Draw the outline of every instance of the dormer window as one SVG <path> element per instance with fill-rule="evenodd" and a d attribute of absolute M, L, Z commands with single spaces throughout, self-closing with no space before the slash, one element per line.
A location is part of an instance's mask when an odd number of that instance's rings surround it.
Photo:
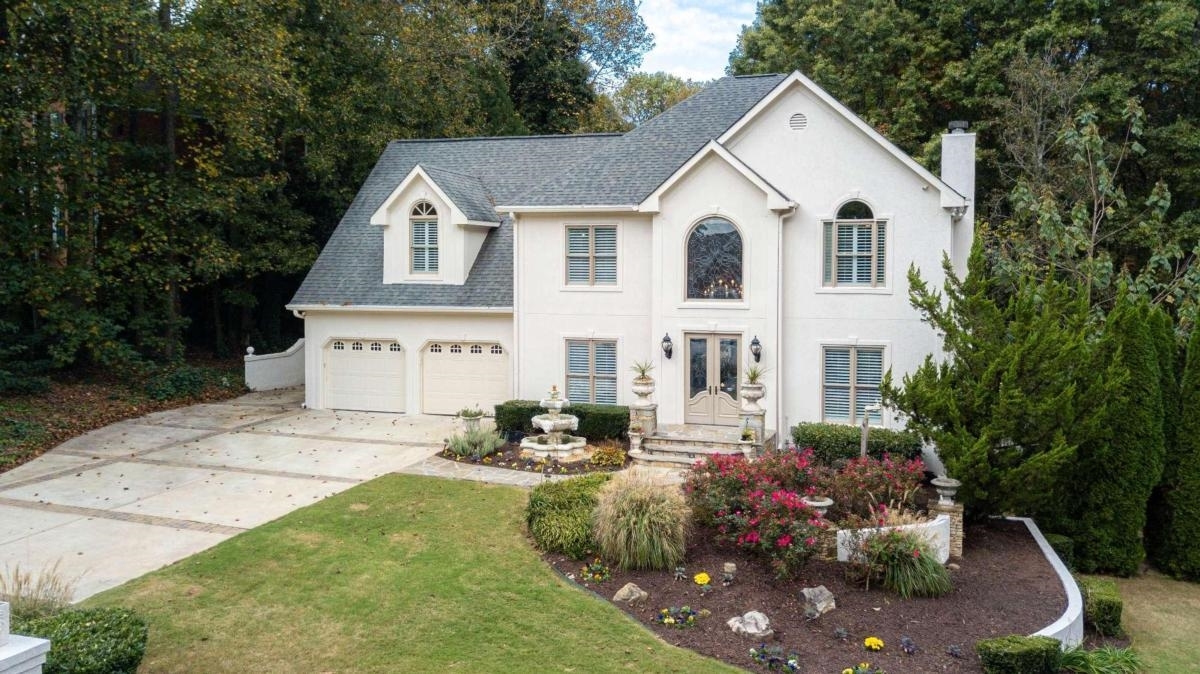
<path fill-rule="evenodd" d="M 437 212 L 433 205 L 426 201 L 421 201 L 415 204 L 410 214 L 410 221 L 411 243 L 410 249 L 411 273 L 437 273 L 439 268 L 438 264 L 439 260 L 438 249 L 439 240 L 438 233 L 438 217 Z"/>

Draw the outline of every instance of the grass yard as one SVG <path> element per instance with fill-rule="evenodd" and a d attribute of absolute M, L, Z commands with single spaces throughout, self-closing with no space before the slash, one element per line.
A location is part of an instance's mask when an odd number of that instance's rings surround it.
<path fill-rule="evenodd" d="M 1139 577 L 1117 580 L 1124 603 L 1123 623 L 1132 641 L 1132 645 L 1144 659 L 1150 671 L 1155 673 L 1200 672 L 1200 645 L 1195 639 L 1200 630 L 1200 584 L 1178 581 L 1156 573 Z"/>
<path fill-rule="evenodd" d="M 249 672 L 441 671 L 712 672 L 735 671 L 719 663 L 664 643 L 610 605 L 570 586 L 539 560 L 521 532 L 525 490 L 422 477 L 387 475 L 229 540 L 225 543 L 90 599 L 85 605 L 124 605 L 139 611 L 150 623 L 150 640 L 141 672 Z"/>

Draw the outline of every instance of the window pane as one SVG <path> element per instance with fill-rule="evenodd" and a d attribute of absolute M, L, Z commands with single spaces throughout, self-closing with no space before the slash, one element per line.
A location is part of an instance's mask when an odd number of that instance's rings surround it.
<path fill-rule="evenodd" d="M 826 348 L 824 355 L 824 383 L 829 384 L 850 384 L 850 348 Z"/>
<path fill-rule="evenodd" d="M 436 247 L 430 249 L 428 253 L 427 267 L 427 271 L 432 272 L 438 272 L 438 258 Z"/>
<path fill-rule="evenodd" d="M 412 252 L 413 257 L 412 264 L 413 271 L 416 272 L 426 271 L 426 252 L 424 248 L 414 248 Z"/>
<path fill-rule="evenodd" d="M 855 225 L 842 224 L 837 225 L 837 234 L 838 238 L 837 245 L 837 252 L 840 254 L 846 254 L 854 252 L 855 248 L 855 235 L 857 228 Z"/>
<path fill-rule="evenodd" d="M 617 282 L 617 259 L 614 257 L 597 257 L 595 260 L 595 277 L 594 282 L 598 285 L 615 285 Z"/>
<path fill-rule="evenodd" d="M 721 338 L 719 342 L 719 380 L 720 390 L 731 397 L 737 399 L 738 381 L 738 350 L 739 340 L 735 338 Z"/>
<path fill-rule="evenodd" d="M 594 402 L 602 404 L 616 404 L 617 400 L 617 384 L 615 379 L 597 378 L 595 381 L 595 391 Z"/>
<path fill-rule="evenodd" d="M 590 374 L 590 351 L 588 342 L 582 341 L 567 341 L 567 373 L 571 375 L 577 374 L 582 375 L 586 375 Z"/>
<path fill-rule="evenodd" d="M 573 227 L 567 229 L 567 252 L 570 254 L 590 254 L 589 237 L 589 228 L 583 227 Z"/>
<path fill-rule="evenodd" d="M 854 247 L 856 252 L 868 255 L 872 252 L 872 227 L 869 225 L 863 225 L 854 227 L 855 237 L 855 242 Z"/>
<path fill-rule="evenodd" d="M 871 284 L 872 270 L 872 260 L 870 256 L 865 255 L 854 258 L 854 279 L 855 283 L 867 285 Z"/>
<path fill-rule="evenodd" d="M 742 239 L 733 224 L 722 218 L 709 218 L 700 222 L 692 231 L 687 243 L 687 299 L 741 299 L 743 295 L 742 280 L 742 266 L 743 250 Z"/>
<path fill-rule="evenodd" d="M 573 402 L 590 402 L 591 398 L 590 381 L 588 377 L 568 377 L 566 385 L 566 396 L 569 401 Z"/>
<path fill-rule="evenodd" d="M 595 362 L 594 373 L 598 375 L 610 375 L 615 376 L 617 371 L 616 352 L 616 342 L 594 342 Z"/>
<path fill-rule="evenodd" d="M 589 259 L 586 257 L 569 257 L 567 260 L 567 280 L 568 284 L 577 284 L 586 285 L 590 283 L 590 276 Z"/>
<path fill-rule="evenodd" d="M 415 246 L 424 246 L 426 243 L 425 230 L 424 223 L 419 221 L 414 221 L 412 224 L 412 244 Z"/>
<path fill-rule="evenodd" d="M 882 350 L 858 349 L 857 354 L 855 380 L 858 385 L 866 385 L 877 386 L 882 382 L 883 366 Z"/>
<path fill-rule="evenodd" d="M 870 208 L 864 202 L 857 200 L 853 200 L 842 205 L 837 214 L 837 219 L 870 219 L 874 217 Z"/>
<path fill-rule="evenodd" d="M 837 283 L 840 285 L 844 284 L 849 285 L 856 283 L 855 270 L 855 258 L 851 256 L 837 257 Z"/>
<path fill-rule="evenodd" d="M 850 393 L 849 388 L 841 387 L 832 387 L 826 386 L 824 393 L 824 402 L 823 419 L 828 422 L 850 422 Z"/>
<path fill-rule="evenodd" d="M 597 255 L 617 255 L 616 234 L 616 227 L 597 227 L 593 229 L 595 238 L 594 251 Z"/>
<path fill-rule="evenodd" d="M 425 223 L 426 229 L 426 235 L 430 245 L 433 246 L 438 246 L 438 230 L 436 221 L 430 221 Z"/>
<path fill-rule="evenodd" d="M 707 352 L 708 338 L 690 338 L 689 343 L 689 396 L 694 397 L 703 391 L 707 391 L 709 385 L 708 380 L 708 356 Z"/>

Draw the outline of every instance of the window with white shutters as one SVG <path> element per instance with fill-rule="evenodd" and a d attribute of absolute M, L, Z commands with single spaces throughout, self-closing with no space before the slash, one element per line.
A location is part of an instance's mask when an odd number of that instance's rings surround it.
<path fill-rule="evenodd" d="M 566 285 L 600 286 L 617 284 L 617 227 L 610 225 L 591 225 L 589 226 L 567 226 L 566 231 Z"/>
<path fill-rule="evenodd" d="M 823 285 L 833 287 L 882 287 L 886 285 L 886 257 L 887 221 L 875 219 L 871 210 L 865 203 L 856 200 L 848 202 L 840 208 L 835 219 L 824 223 L 823 238 Z"/>
<path fill-rule="evenodd" d="M 439 242 L 437 213 L 435 208 L 427 202 L 421 201 L 412 208 L 410 220 L 411 246 L 411 273 L 436 273 L 438 269 L 438 248 Z"/>
<path fill-rule="evenodd" d="M 586 402 L 612 404 L 617 403 L 617 358 L 615 341 L 591 340 L 566 340 L 566 397 L 573 402 Z"/>
<path fill-rule="evenodd" d="M 866 406 L 880 403 L 879 389 L 883 375 L 883 349 L 879 347 L 826 346 L 823 350 L 823 378 L 822 395 L 823 421 L 835 423 L 861 423 Z M 881 412 L 871 412 L 870 421 L 877 424 L 882 422 Z"/>

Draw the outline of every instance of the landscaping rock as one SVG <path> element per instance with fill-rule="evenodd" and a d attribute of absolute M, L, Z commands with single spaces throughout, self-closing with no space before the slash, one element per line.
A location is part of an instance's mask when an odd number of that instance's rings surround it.
<path fill-rule="evenodd" d="M 957 571 L 960 569 L 960 565 L 956 563 L 948 563 L 946 566 L 947 569 L 951 571 Z"/>
<path fill-rule="evenodd" d="M 810 588 L 805 588 L 801 590 L 801 597 L 805 603 L 805 616 L 811 618 L 815 618 L 836 609 L 836 603 L 834 595 L 823 585 Z"/>
<path fill-rule="evenodd" d="M 635 584 L 630 582 L 617 591 L 612 600 L 614 602 L 620 602 L 635 603 L 643 601 L 649 597 L 649 593 L 643 590 Z"/>
<path fill-rule="evenodd" d="M 727 623 L 734 633 L 757 639 L 768 637 L 774 633 L 769 620 L 762 612 L 752 611 L 741 616 L 730 619 Z"/>

